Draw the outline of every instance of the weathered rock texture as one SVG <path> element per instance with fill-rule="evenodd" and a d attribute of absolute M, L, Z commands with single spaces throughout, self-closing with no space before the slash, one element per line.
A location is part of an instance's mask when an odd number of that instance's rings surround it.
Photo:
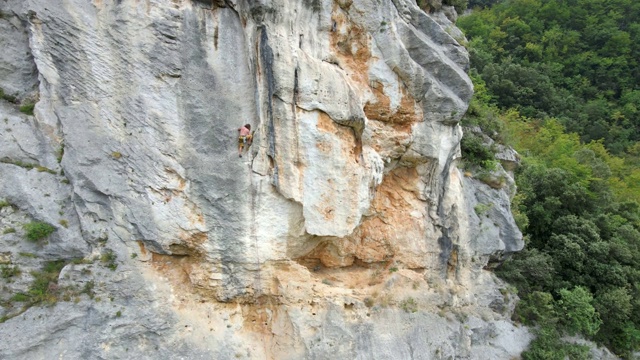
<path fill-rule="evenodd" d="M 0 236 L 5 264 L 24 268 L 14 281 L 6 284 L 2 312 L 7 320 L 0 327 L 0 358 L 63 358 L 430 359 L 434 358 L 508 359 L 518 355 L 529 342 L 528 332 L 508 322 L 513 300 L 485 267 L 491 257 L 521 249 L 524 243 L 509 211 L 509 193 L 464 176 L 457 168 L 461 130 L 458 124 L 472 95 L 467 53 L 454 37 L 462 36 L 441 11 L 427 15 L 410 0 L 225 0 L 0 0 L 0 87 L 23 103 L 37 100 L 34 117 L 20 113 L 15 104 L 0 100 L 0 197 L 15 206 L 2 208 L 2 229 L 17 229 Z M 26 290 L 32 277 L 28 271 L 50 260 L 84 258 L 64 267 L 57 286 L 64 290 L 95 284 L 91 299 L 86 292 L 50 307 L 21 308 L 9 299 L 12 293 Z M 43 245 L 24 242 L 21 223 L 33 220 L 51 223 L 58 229 Z M 237 154 L 237 127 L 249 122 L 255 131 L 253 144 L 241 159 Z M 105 268 L 105 254 L 115 254 L 116 271 Z"/>

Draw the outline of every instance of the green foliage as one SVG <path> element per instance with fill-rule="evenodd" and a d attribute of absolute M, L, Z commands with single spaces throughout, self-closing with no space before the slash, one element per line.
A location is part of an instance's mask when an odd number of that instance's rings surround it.
<path fill-rule="evenodd" d="M 418 311 L 418 305 L 414 298 L 410 297 L 409 297 L 405 299 L 400 303 L 400 308 L 404 310 L 405 312 L 410 313 L 414 313 Z"/>
<path fill-rule="evenodd" d="M 477 204 L 474 208 L 474 210 L 479 217 L 487 213 L 493 206 L 492 202 L 487 204 Z"/>
<path fill-rule="evenodd" d="M 468 0 L 444 0 L 442 1 L 443 5 L 455 6 L 454 7 L 456 11 L 456 12 L 460 14 L 466 10 L 468 5 Z"/>
<path fill-rule="evenodd" d="M 46 172 L 54 175 L 58 174 L 53 170 L 43 166 L 37 166 L 35 167 L 38 172 Z"/>
<path fill-rule="evenodd" d="M 5 200 L 0 200 L 0 209 L 4 208 L 5 207 L 11 207 L 12 205 L 12 204 Z"/>
<path fill-rule="evenodd" d="M 81 292 L 81 293 L 86 294 L 88 295 L 90 299 L 94 299 L 95 295 L 95 291 L 94 290 L 95 286 L 95 282 L 93 281 L 88 281 L 84 286 Z"/>
<path fill-rule="evenodd" d="M 511 205 L 511 209 L 513 217 L 519 229 L 524 232 L 528 229 L 529 221 L 528 217 L 525 212 L 525 208 L 522 204 L 525 198 L 522 193 L 518 193 L 512 198 Z"/>
<path fill-rule="evenodd" d="M 28 294 L 21 293 L 17 293 L 13 295 L 11 299 L 12 301 L 21 302 L 27 302 L 31 299 Z"/>
<path fill-rule="evenodd" d="M 16 103 L 17 101 L 17 100 L 16 96 L 5 93 L 4 89 L 0 88 L 0 99 L 2 99 L 12 103 Z"/>
<path fill-rule="evenodd" d="M 460 14 L 466 10 L 468 5 L 468 0 L 444 0 L 440 1 L 428 0 L 417 0 L 417 5 L 425 11 L 430 12 L 433 10 L 439 10 L 442 5 L 446 5 L 455 7 L 457 13 Z"/>
<path fill-rule="evenodd" d="M 56 152 L 56 158 L 58 163 L 61 163 L 62 159 L 64 155 L 65 147 L 65 143 L 63 142 L 61 142 L 60 146 Z"/>
<path fill-rule="evenodd" d="M 32 115 L 34 114 L 33 110 L 34 111 L 35 104 L 31 103 L 28 103 L 23 105 L 19 107 L 20 112 L 21 112 L 25 114 L 33 116 Z"/>
<path fill-rule="evenodd" d="M 8 280 L 21 274 L 21 271 L 17 265 L 12 266 L 6 265 L 0 265 L 0 277 L 1 277 Z"/>
<path fill-rule="evenodd" d="M 534 291 L 531 293 L 525 294 L 517 305 L 514 315 L 515 319 L 523 323 L 530 325 L 538 323 L 552 325 L 557 322 L 557 315 L 553 297 L 550 293 L 538 291 Z"/>
<path fill-rule="evenodd" d="M 628 0 L 582 0 L 568 1 L 546 0 L 506 0 L 459 18 L 458 23 L 469 39 L 469 51 L 472 63 L 470 74 L 477 91 L 461 124 L 468 128 L 477 126 L 497 143 L 511 145 L 522 155 L 522 163 L 515 173 L 519 191 L 512 204 L 514 215 L 525 235 L 527 249 L 515 255 L 495 271 L 516 288 L 521 299 L 513 316 L 520 321 L 538 326 L 538 337 L 522 357 L 526 359 L 585 358 L 587 354 L 583 348 L 561 342 L 562 335 L 577 333 L 605 345 L 623 357 L 640 348 L 640 90 L 636 87 L 640 82 L 640 24 L 640 2 Z M 490 150 L 479 147 L 485 142 L 466 131 L 462 143 L 463 159 L 478 166 L 493 158 Z"/>
<path fill-rule="evenodd" d="M 39 166 L 38 164 L 28 163 L 23 162 L 19 160 L 13 160 L 4 158 L 0 160 L 0 162 L 15 165 L 29 170 L 34 168 L 38 168 Z"/>
<path fill-rule="evenodd" d="M 559 291 L 560 299 L 557 301 L 565 316 L 561 318 L 561 326 L 571 334 L 581 333 L 589 336 L 593 336 L 597 333 L 602 322 L 599 315 L 592 306 L 593 298 L 590 292 L 586 289 L 582 287 L 577 287 L 572 290 L 562 289 Z"/>
<path fill-rule="evenodd" d="M 481 136 L 471 132 L 466 132 L 461 141 L 460 145 L 464 161 L 470 164 L 482 167 L 487 164 L 487 161 L 494 161 L 495 149 L 485 145 Z"/>
<path fill-rule="evenodd" d="M 496 2 L 500 0 L 469 0 L 468 7 L 469 8 L 473 9 L 474 8 L 482 8 L 489 7 L 496 3 Z"/>
<path fill-rule="evenodd" d="M 566 343 L 561 340 L 561 336 L 553 326 L 545 325 L 534 331 L 536 338 L 532 341 L 527 350 L 522 353 L 523 360 L 546 360 L 585 359 L 589 359 L 588 347 Z"/>
<path fill-rule="evenodd" d="M 25 230 L 25 235 L 28 240 L 34 242 L 38 242 L 46 238 L 54 232 L 56 228 L 49 224 L 44 222 L 35 221 L 22 225 Z"/>
<path fill-rule="evenodd" d="M 118 265 L 116 263 L 117 257 L 115 253 L 110 249 L 108 249 L 101 255 L 100 259 L 104 266 L 108 268 L 113 271 L 115 271 Z"/>
<path fill-rule="evenodd" d="M 514 255 L 511 260 L 504 263 L 501 267 L 497 269 L 497 274 L 509 282 L 517 287 L 520 294 L 528 294 L 537 291 L 542 291 L 548 289 L 552 289 L 554 280 L 557 276 L 554 263 L 554 257 L 547 253 L 534 248 L 526 248 L 522 251 Z"/>
<path fill-rule="evenodd" d="M 603 139 L 607 148 L 617 155 L 640 140 L 639 121 L 640 96 L 636 87 L 640 79 L 638 64 L 640 57 L 640 27 L 635 20 L 640 16 L 640 6 L 632 0 L 616 0 L 614 5 L 603 1 L 582 0 L 566 2 L 549 0 L 510 0 L 460 18 L 458 24 L 470 39 L 472 67 L 478 71 L 492 95 L 493 100 L 501 109 L 518 108 L 523 115 L 539 117 L 556 116 L 572 131 L 578 132 L 583 141 Z"/>
<path fill-rule="evenodd" d="M 59 273 L 66 264 L 65 260 L 58 260 L 45 263 L 43 269 L 39 271 L 32 271 L 31 274 L 34 278 L 34 279 L 29 289 L 26 293 L 17 293 L 12 297 L 12 301 L 26 302 L 28 307 L 41 303 L 52 304 L 58 301 L 59 290 L 57 284 Z"/>

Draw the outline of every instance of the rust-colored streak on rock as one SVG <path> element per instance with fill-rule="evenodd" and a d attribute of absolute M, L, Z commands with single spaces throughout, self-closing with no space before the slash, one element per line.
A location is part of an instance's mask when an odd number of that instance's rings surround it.
<path fill-rule="evenodd" d="M 211 290 L 203 287 L 202 284 L 206 282 L 206 275 L 207 273 L 202 246 L 208 239 L 208 234 L 204 232 L 185 232 L 180 235 L 180 242 L 168 246 L 172 254 L 170 255 L 160 254 L 151 252 L 151 263 L 155 269 L 166 277 L 172 284 L 175 288 L 185 292 L 196 293 L 210 297 L 206 294 Z M 138 242 L 140 246 L 141 252 L 146 253 L 143 242 Z"/>
<path fill-rule="evenodd" d="M 341 140 L 342 148 L 341 150 L 344 154 L 344 158 L 354 159 L 352 160 L 357 162 L 362 150 L 362 145 L 361 140 L 357 138 L 352 128 L 335 123 L 325 112 L 320 112 L 318 119 L 317 128 L 323 132 L 330 133 L 337 137 Z M 332 149 L 330 143 L 320 142 L 315 145 L 322 151 L 325 152 L 330 152 Z"/>
<path fill-rule="evenodd" d="M 354 234 L 354 239 L 356 243 L 355 256 L 359 259 L 366 262 L 379 262 L 404 252 L 404 245 L 408 242 L 421 238 L 424 231 L 423 219 L 414 217 L 413 213 L 423 210 L 425 204 L 418 200 L 413 188 L 419 177 L 415 168 L 398 168 L 391 172 L 383 181 L 379 187 L 372 204 L 374 215 L 365 220 Z"/>
<path fill-rule="evenodd" d="M 419 178 L 416 168 L 399 168 L 394 170 L 386 177 L 378 188 L 372 204 L 373 215 L 365 219 L 351 236 L 344 238 L 329 238 L 317 246 L 312 252 L 305 256 L 305 260 L 319 259 L 326 268 L 351 266 L 357 260 L 363 263 L 374 263 L 395 259 L 412 268 L 422 268 L 425 252 L 420 245 L 425 233 L 426 204 L 417 198 L 416 188 Z"/>
<path fill-rule="evenodd" d="M 143 242 L 139 240 L 137 242 L 139 246 L 141 255 L 146 256 L 147 252 L 146 248 Z"/>
<path fill-rule="evenodd" d="M 188 256 L 165 255 L 156 253 L 152 253 L 151 262 L 154 268 L 168 279 L 176 291 L 193 293 L 194 291 L 190 275 L 193 270 L 194 263 L 194 259 Z"/>
<path fill-rule="evenodd" d="M 355 259 L 353 255 L 353 251 L 348 251 L 351 244 L 343 242 L 343 239 L 339 239 L 335 239 L 329 240 L 320 244 L 310 253 L 302 259 L 297 260 L 302 263 L 313 263 L 313 260 L 319 260 L 324 267 L 331 268 L 351 266 L 354 262 Z"/>
<path fill-rule="evenodd" d="M 339 63 L 352 79 L 368 87 L 368 70 L 369 66 L 368 62 L 371 56 L 369 35 L 365 29 L 350 22 L 346 13 L 335 3 L 332 15 L 332 21 L 335 25 L 330 40 L 335 53 L 339 59 Z"/>
<path fill-rule="evenodd" d="M 267 335 L 272 335 L 272 329 L 273 319 L 278 308 L 275 303 L 273 305 L 267 296 L 256 299 L 255 305 L 250 305 L 242 306 L 243 327 L 252 332 Z"/>
<path fill-rule="evenodd" d="M 186 179 L 185 179 L 174 170 L 170 168 L 165 168 L 166 174 L 167 172 L 168 177 L 176 182 L 176 190 L 181 191 L 185 189 L 187 184 Z"/>
<path fill-rule="evenodd" d="M 420 109 L 413 98 L 408 94 L 404 88 L 401 88 L 402 97 L 399 106 L 392 110 L 389 97 L 384 92 L 384 86 L 382 83 L 375 81 L 370 86 L 372 92 L 376 99 L 376 102 L 368 101 L 364 108 L 364 112 L 369 119 L 392 123 L 394 124 L 409 125 L 412 123 L 422 121 L 423 115 Z"/>
<path fill-rule="evenodd" d="M 320 114 L 318 118 L 317 128 L 322 131 L 324 132 L 331 133 L 336 133 L 337 129 L 337 125 L 333 122 L 329 116 L 329 115 L 324 112 L 320 112 Z"/>
<path fill-rule="evenodd" d="M 183 249 L 182 254 L 186 254 L 192 257 L 198 258 L 202 257 L 203 251 L 202 246 L 208 239 L 208 234 L 204 232 L 183 232 L 180 236 L 181 243 L 172 245 L 170 247 L 173 252 L 175 246 L 176 249 Z"/>

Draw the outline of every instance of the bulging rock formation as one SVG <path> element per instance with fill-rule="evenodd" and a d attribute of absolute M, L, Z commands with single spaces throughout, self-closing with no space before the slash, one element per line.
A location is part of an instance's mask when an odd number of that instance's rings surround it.
<path fill-rule="evenodd" d="M 0 209 L 2 264 L 23 269 L 3 284 L 0 358 L 30 358 L 403 359 L 508 359 L 519 354 L 529 341 L 529 332 L 509 322 L 514 297 L 485 267 L 490 259 L 521 249 L 524 243 L 508 208 L 514 185 L 509 173 L 502 173 L 504 186 L 490 186 L 459 171 L 461 129 L 458 124 L 474 91 L 467 73 L 468 53 L 458 42 L 463 36 L 444 14 L 456 13 L 450 8 L 426 14 L 411 0 L 110 0 L 1 0 L 0 5 L 0 85 L 5 96 L 0 102 L 0 199 L 9 204 Z M 14 295 L 28 293 L 37 269 L 52 260 L 65 260 L 56 284 L 52 282 L 55 305 L 29 304 Z M 25 241 L 23 223 L 43 221 L 57 228 L 46 241 Z M 237 155 L 238 128 L 247 122 L 255 129 L 253 144 L 241 158 Z M 35 103 L 33 115 L 18 106 Z"/>

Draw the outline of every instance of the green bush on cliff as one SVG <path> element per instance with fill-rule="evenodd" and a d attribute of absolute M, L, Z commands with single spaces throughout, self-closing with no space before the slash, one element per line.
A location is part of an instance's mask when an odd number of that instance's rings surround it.
<path fill-rule="evenodd" d="M 44 222 L 35 221 L 22 225 L 25 230 L 25 235 L 27 239 L 33 242 L 37 242 L 46 238 L 53 233 L 56 229 L 55 227 L 49 224 Z"/>

